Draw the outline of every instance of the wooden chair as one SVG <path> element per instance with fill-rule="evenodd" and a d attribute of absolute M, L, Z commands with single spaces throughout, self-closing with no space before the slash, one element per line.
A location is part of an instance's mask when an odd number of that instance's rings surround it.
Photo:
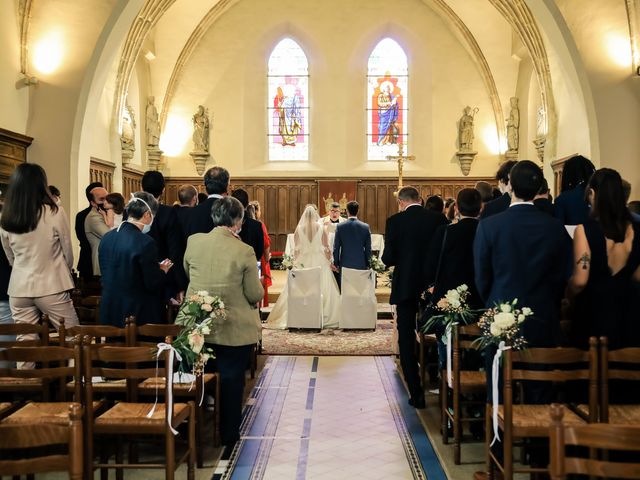
<path fill-rule="evenodd" d="M 65 424 L 51 424 L 33 423 L 26 425 L 17 425 L 0 423 L 0 452 L 10 451 L 9 459 L 0 459 L 0 472 L 4 475 L 20 476 L 46 472 L 67 471 L 71 480 L 79 480 L 83 478 L 83 441 L 82 408 L 79 403 L 70 404 Z M 33 452 L 35 448 L 47 447 L 64 444 L 69 446 L 66 454 L 43 455 L 34 457 Z M 15 450 L 24 450 L 28 458 L 16 458 Z"/>
<path fill-rule="evenodd" d="M 115 468 L 119 477 L 123 468 L 161 468 L 165 470 L 165 479 L 174 480 L 176 466 L 186 461 L 188 468 L 188 480 L 194 480 L 195 446 L 195 410 L 194 403 L 173 403 L 171 417 L 166 400 L 172 397 L 173 384 L 167 373 L 169 359 L 168 352 L 165 352 L 158 368 L 148 367 L 151 361 L 154 365 L 156 361 L 155 351 L 147 346 L 133 347 L 92 346 L 90 339 L 85 338 L 83 345 L 83 366 L 85 382 L 84 392 L 86 409 L 86 442 L 85 471 L 91 477 L 96 468 L 104 469 Z M 165 463 L 123 463 L 117 455 L 115 463 L 108 463 L 105 448 L 101 452 L 101 462 L 94 463 L 94 435 L 137 437 L 151 435 L 163 438 L 165 445 Z M 118 403 L 99 415 L 94 415 L 93 403 L 94 393 L 92 377 L 101 376 L 112 378 L 121 378 L 127 380 L 127 401 Z M 154 403 L 136 403 L 138 399 L 138 382 L 144 379 L 157 376 L 166 377 L 162 387 L 163 395 L 159 400 L 151 417 L 147 416 L 154 406 Z M 176 460 L 175 438 L 169 426 L 176 428 L 184 422 L 188 422 L 188 447 L 186 452 Z"/>
<path fill-rule="evenodd" d="M 479 336 L 481 332 L 476 324 L 465 326 L 455 324 L 452 328 L 452 384 L 449 388 L 446 370 L 441 372 L 441 411 L 443 443 L 447 444 L 449 436 L 447 425 L 449 419 L 453 426 L 454 450 L 454 463 L 458 465 L 461 461 L 462 422 L 484 422 L 483 417 L 465 417 L 462 413 L 462 405 L 479 405 L 483 410 L 486 400 L 486 373 L 475 370 L 462 370 L 462 360 L 461 356 L 463 350 L 474 350 L 473 340 Z M 462 395 L 480 395 L 482 400 L 463 400 Z M 453 409 L 449 412 L 449 391 L 451 391 Z"/>
<path fill-rule="evenodd" d="M 573 348 L 532 348 L 521 351 L 504 350 L 503 372 L 504 392 L 503 405 L 498 407 L 498 424 L 502 434 L 502 442 L 504 455 L 503 462 L 499 461 L 490 448 L 492 437 L 492 406 L 487 404 L 486 423 L 486 438 L 487 468 L 491 479 L 495 465 L 501 470 L 506 480 L 512 480 L 514 473 L 546 473 L 549 469 L 530 467 L 514 468 L 513 452 L 514 440 L 529 438 L 548 438 L 550 420 L 549 413 L 549 405 L 529 404 L 514 404 L 513 397 L 514 381 L 541 381 L 559 384 L 577 380 L 588 381 L 590 422 L 595 422 L 597 418 L 597 338 L 591 337 L 589 350 L 585 351 Z M 572 411 L 566 409 L 565 422 L 570 425 L 582 425 L 586 423 L 582 418 Z M 541 370 L 524 369 L 525 366 L 554 368 Z M 522 366 L 514 369 L 514 364 Z M 579 368 L 574 367 L 587 364 Z"/>
<path fill-rule="evenodd" d="M 551 404 L 550 415 L 553 422 L 549 428 L 550 448 L 550 462 L 549 471 L 552 480 L 566 480 L 568 474 L 590 475 L 592 477 L 635 479 L 640 478 L 640 425 L 609 425 L 600 423 L 583 425 L 565 425 L 562 420 L 566 410 L 561 404 Z M 581 447 L 586 447 L 590 450 L 636 452 L 631 462 L 619 461 L 612 462 L 605 458 L 598 460 L 591 458 L 581 458 L 568 455 L 566 451 L 566 446 Z"/>
<path fill-rule="evenodd" d="M 615 405 L 609 405 L 609 380 L 615 380 L 640 381 L 640 370 L 635 370 L 630 368 L 624 369 L 623 366 L 632 367 L 640 367 L 640 348 L 627 348 L 609 351 L 608 346 L 608 341 L 606 337 L 600 337 L 600 421 L 606 423 L 628 425 L 640 425 L 640 405 L 631 405 L 627 404 Z M 611 363 L 623 365 L 612 368 Z M 640 384 L 636 383 L 633 389 L 637 389 Z"/>
<path fill-rule="evenodd" d="M 427 360 L 429 348 L 437 348 L 437 343 L 438 341 L 435 334 L 426 334 L 420 331 L 416 331 L 416 340 L 418 351 L 419 374 L 423 390 L 426 390 L 428 385 L 427 379 L 428 375 L 428 364 Z"/>
<path fill-rule="evenodd" d="M 73 403 L 80 403 L 82 398 L 80 361 L 81 359 L 79 339 L 72 348 L 68 348 L 57 346 L 29 347 L 13 347 L 6 350 L 0 351 L 0 360 L 12 362 L 38 362 L 39 366 L 32 369 L 4 368 L 0 370 L 0 375 L 9 377 L 25 379 L 40 379 L 59 380 L 59 402 L 41 401 L 43 402 L 30 401 L 2 420 L 1 424 L 23 425 L 38 424 L 46 424 L 65 425 L 68 420 L 68 410 Z M 66 385 L 69 378 L 75 378 L 74 402 L 66 402 Z"/>
<path fill-rule="evenodd" d="M 78 318 L 80 324 L 96 325 L 100 325 L 100 309 L 101 295 L 86 295 L 78 294 L 76 290 L 72 298 Z"/>
<path fill-rule="evenodd" d="M 200 403 L 204 393 L 210 393 L 214 399 L 213 424 L 213 446 L 219 446 L 220 438 L 219 433 L 220 417 L 220 381 L 218 373 L 205 373 L 196 377 L 195 388 L 189 383 L 178 383 L 173 385 L 174 397 L 193 400 L 196 411 L 196 455 L 198 468 L 203 468 L 203 459 L 204 431 L 206 408 L 205 402 Z M 155 338 L 159 340 L 150 344 L 154 345 L 168 337 L 176 337 L 184 327 L 176 324 L 153 324 L 135 325 L 135 319 L 131 318 L 128 324 L 128 332 L 129 344 L 134 346 L 149 345 L 148 341 L 140 342 L 140 337 Z M 153 377 L 144 380 L 138 385 L 140 395 L 155 395 L 158 385 L 165 383 L 163 378 Z"/>

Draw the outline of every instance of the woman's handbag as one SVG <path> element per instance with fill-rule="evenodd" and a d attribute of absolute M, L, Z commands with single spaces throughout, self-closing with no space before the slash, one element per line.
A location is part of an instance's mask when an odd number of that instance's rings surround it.
<path fill-rule="evenodd" d="M 423 327 L 431 317 L 438 313 L 436 305 L 438 300 L 434 297 L 433 293 L 438 280 L 440 270 L 442 261 L 443 253 L 446 242 L 448 230 L 446 226 L 441 247 L 434 281 L 423 293 L 421 303 L 421 312 L 418 319 L 418 330 L 422 330 Z M 423 332 L 426 333 L 438 333 L 434 331 Z"/>

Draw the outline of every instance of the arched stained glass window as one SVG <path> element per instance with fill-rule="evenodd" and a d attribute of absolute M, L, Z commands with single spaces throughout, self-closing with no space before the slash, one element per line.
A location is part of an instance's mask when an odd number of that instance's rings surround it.
<path fill-rule="evenodd" d="M 398 151 L 397 143 L 405 143 L 404 153 L 408 153 L 407 103 L 408 69 L 407 57 L 403 50 L 397 42 L 389 38 L 385 38 L 379 42 L 370 55 L 368 62 L 367 121 L 368 125 L 367 140 L 368 160 L 385 160 L 387 155 L 397 155 Z"/>
<path fill-rule="evenodd" d="M 293 39 L 285 38 L 280 41 L 271 53 L 268 64 L 268 126 L 269 160 L 276 161 L 308 161 L 309 129 L 308 82 L 308 64 L 306 56 L 300 46 Z"/>

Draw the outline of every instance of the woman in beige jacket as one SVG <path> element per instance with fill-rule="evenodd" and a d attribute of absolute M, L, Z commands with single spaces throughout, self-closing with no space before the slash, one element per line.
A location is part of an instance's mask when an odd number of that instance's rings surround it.
<path fill-rule="evenodd" d="M 35 324 L 39 321 L 41 313 L 47 314 L 57 330 L 62 318 L 67 328 L 78 324 L 76 313 L 69 293 L 74 287 L 71 271 L 73 263 L 69 221 L 62 207 L 58 206 L 48 190 L 46 174 L 40 165 L 24 163 L 18 166 L 11 176 L 0 220 L 0 240 L 9 262 L 13 266 L 8 289 L 12 314 L 15 322 Z M 17 340 L 30 340 L 34 335 L 19 335 Z"/>
<path fill-rule="evenodd" d="M 238 440 L 241 421 L 242 399 L 245 381 L 245 373 L 253 347 L 260 339 L 261 326 L 257 304 L 262 299 L 264 292 L 259 277 L 255 255 L 252 247 L 242 242 L 238 236 L 242 223 L 244 212 L 242 204 L 233 197 L 224 197 L 214 202 L 211 214 L 215 227 L 211 232 L 195 234 L 189 237 L 184 258 L 184 269 L 190 281 L 185 299 L 195 292 L 205 290 L 212 295 L 220 296 L 225 305 L 226 318 L 213 324 L 211 335 L 206 335 L 206 342 L 213 348 L 221 381 L 221 437 L 223 445 L 232 445 Z M 177 323 L 182 323 L 185 319 L 178 316 Z"/>

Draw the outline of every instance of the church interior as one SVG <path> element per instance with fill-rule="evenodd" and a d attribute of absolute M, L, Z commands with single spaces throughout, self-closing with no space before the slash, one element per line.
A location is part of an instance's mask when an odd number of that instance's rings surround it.
<path fill-rule="evenodd" d="M 88 206 L 85 188 L 93 181 L 128 198 L 140 191 L 144 171 L 160 171 L 167 183 L 160 203 L 174 205 L 183 184 L 205 193 L 203 174 L 214 165 L 229 171 L 229 189 L 245 189 L 251 201 L 259 201 L 273 256 L 280 259 L 292 252 L 292 237 L 306 204 L 317 204 L 321 218 L 337 203 L 345 216 L 347 200 L 359 202 L 359 219 L 370 226 L 374 252 L 382 254 L 387 219 L 398 211 L 397 193 L 402 186 L 414 186 L 423 200 L 436 195 L 446 200 L 482 181 L 497 187 L 496 172 L 508 160 L 530 160 L 542 169 L 553 198 L 561 193 L 563 167 L 568 159 L 581 154 L 599 168 L 614 168 L 631 186 L 631 202 L 640 199 L 640 0 L 322 0 L 1 0 L 0 15 L 0 190 L 5 191 L 14 170 L 24 162 L 42 165 L 73 227 L 73 217 Z M 456 393 L 455 407 L 443 405 L 447 382 L 439 380 L 435 340 L 418 333 L 416 339 L 427 409 L 409 406 L 400 368 L 389 279 L 379 274 L 375 288 L 373 331 L 295 332 L 263 330 L 263 345 L 256 347 L 247 374 L 240 441 L 224 449 L 216 438 L 217 395 L 206 390 L 193 412 L 198 468 L 177 467 L 175 478 L 276 479 L 426 478 L 459 480 L 486 469 L 492 432 L 489 417 L 478 435 L 459 403 L 478 394 Z M 183 426 L 175 437 L 160 428 L 161 440 L 145 446 L 118 449 L 119 461 L 153 460 L 162 468 L 126 470 L 126 478 L 173 478 L 163 472 L 165 441 L 191 452 L 191 430 Z M 273 282 L 261 313 L 263 322 L 286 287 L 288 272 L 273 267 Z M 81 456 L 87 433 L 86 418 L 76 409 L 70 422 L 85 426 L 75 444 Z M 527 440 L 505 453 L 505 460 L 526 463 Z M 100 304 L 79 300 L 78 308 L 94 316 Z M 495 472 L 493 478 L 529 478 L 509 470 Z M 0 378 L 0 430 L 7 392 Z M 618 466 L 601 477 L 620 477 L 629 472 Z M 99 474 L 84 457 L 84 478 Z M 531 478 L 549 478 L 546 468 L 531 472 Z M 35 478 L 67 478 L 67 473 L 46 473 Z M 74 259 L 79 256 L 79 243 L 71 230 Z M 484 400 L 469 416 L 485 415 Z M 640 428 L 637 405 L 629 424 Z M 0 451 L 11 447 L 4 434 L 0 434 Z M 112 447 L 97 438 L 94 452 Z M 0 476 L 7 457 L 0 454 Z"/>

